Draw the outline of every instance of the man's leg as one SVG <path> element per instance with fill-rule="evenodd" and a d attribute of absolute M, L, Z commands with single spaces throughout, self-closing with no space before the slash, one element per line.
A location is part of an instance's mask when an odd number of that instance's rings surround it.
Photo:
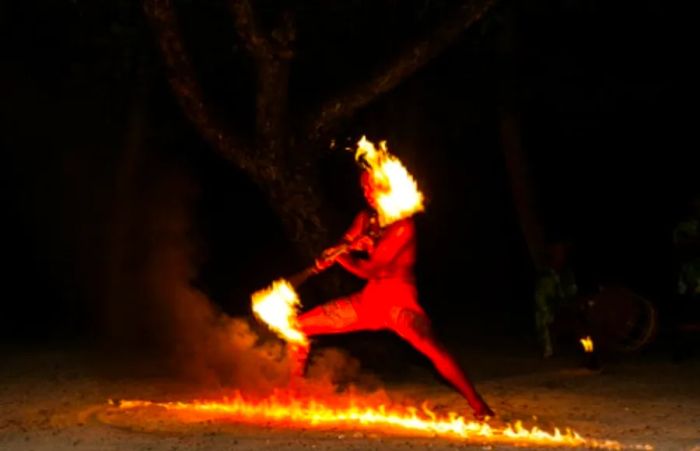
<path fill-rule="evenodd" d="M 466 399 L 474 411 L 475 417 L 482 419 L 487 416 L 493 417 L 494 413 L 478 393 L 471 382 L 463 371 L 445 348 L 434 338 L 429 319 L 424 313 L 406 308 L 400 308 L 393 317 L 391 324 L 392 330 L 412 345 L 416 349 L 430 359 L 437 371 L 459 391 Z"/>
<path fill-rule="evenodd" d="M 299 327 L 307 337 L 319 335 L 344 333 L 367 328 L 367 324 L 360 319 L 352 302 L 359 294 L 346 298 L 338 299 L 316 307 L 298 317 Z M 290 358 L 292 379 L 303 377 L 309 352 L 309 346 L 290 344 L 288 350 Z"/>
<path fill-rule="evenodd" d="M 363 325 L 361 320 L 353 303 L 355 296 L 338 299 L 316 307 L 305 313 L 299 316 L 298 321 L 301 330 L 309 337 L 318 335 L 344 333 L 362 329 Z"/>

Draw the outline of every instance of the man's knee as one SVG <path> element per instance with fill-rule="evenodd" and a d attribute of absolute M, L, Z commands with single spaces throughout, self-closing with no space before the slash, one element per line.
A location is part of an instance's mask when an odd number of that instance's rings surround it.
<path fill-rule="evenodd" d="M 348 327 L 358 321 L 358 316 L 352 303 L 348 300 L 343 299 L 330 302 L 315 308 L 304 314 L 299 317 L 299 324 L 301 329 L 305 334 L 310 335 L 328 333 Z"/>
<path fill-rule="evenodd" d="M 403 337 L 410 340 L 420 340 L 422 341 L 431 340 L 432 334 L 432 330 L 430 320 L 424 313 L 405 308 L 401 308 L 393 313 L 393 327 L 396 332 Z"/>
<path fill-rule="evenodd" d="M 322 306 L 325 315 L 332 324 L 340 326 L 345 326 L 354 323 L 358 320 L 358 315 L 351 301 L 343 299 L 344 300 L 339 300 L 328 303 Z"/>

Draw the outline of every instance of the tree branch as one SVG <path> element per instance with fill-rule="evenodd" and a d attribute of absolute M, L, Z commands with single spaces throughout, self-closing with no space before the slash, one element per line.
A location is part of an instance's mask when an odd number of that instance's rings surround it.
<path fill-rule="evenodd" d="M 156 35 L 167 71 L 171 87 L 183 111 L 196 127 L 201 134 L 214 148 L 216 152 L 256 178 L 260 176 L 261 165 L 250 157 L 251 153 L 248 147 L 242 141 L 233 135 L 221 121 L 216 118 L 205 104 L 201 90 L 196 80 L 195 71 L 183 45 L 177 20 L 171 0 L 144 0 L 144 10 Z"/>
<path fill-rule="evenodd" d="M 293 13 L 286 11 L 281 15 L 281 24 L 269 33 L 265 33 L 261 28 L 256 18 L 250 0 L 229 0 L 229 6 L 234 18 L 235 27 L 241 40 L 253 57 L 259 60 L 264 59 L 279 59 L 290 60 L 293 55 L 293 43 L 296 37 L 296 30 Z"/>
<path fill-rule="evenodd" d="M 206 106 L 191 63 L 186 52 L 179 32 L 176 14 L 171 0 L 144 0 L 144 8 L 158 39 L 172 89 L 186 115 L 217 152 L 242 170 L 246 171 L 268 196 L 272 207 L 277 211 L 290 238 L 306 258 L 311 258 L 327 243 L 325 229 L 320 221 L 321 202 L 308 167 L 301 165 L 290 168 L 281 157 L 287 142 L 282 142 L 285 132 L 289 58 L 295 32 L 293 15 L 286 13 L 281 17 L 282 23 L 266 38 L 253 21 L 253 13 L 247 0 L 236 0 L 231 3 L 236 19 L 236 27 L 256 61 L 258 73 L 257 112 L 258 143 L 255 148 L 245 145 L 229 132 L 222 122 L 217 120 Z"/>
<path fill-rule="evenodd" d="M 377 97 L 393 89 L 403 80 L 414 73 L 443 51 L 467 29 L 482 17 L 497 0 L 468 0 L 444 21 L 431 31 L 400 53 L 366 81 L 350 91 L 342 94 L 322 104 L 316 112 L 308 117 L 305 130 L 305 137 L 316 141 L 329 131 L 339 121 L 351 115 L 361 108 L 367 105 Z"/>
<path fill-rule="evenodd" d="M 538 271 L 546 267 L 547 263 L 545 232 L 543 222 L 538 207 L 530 170 L 526 153 L 522 145 L 522 141 L 519 114 L 504 108 L 500 114 L 500 131 L 501 145 L 509 178 L 512 196 L 519 223 L 533 264 Z"/>
<path fill-rule="evenodd" d="M 231 0 L 229 4 L 234 20 L 236 31 L 247 49 L 256 59 L 269 57 L 271 53 L 270 44 L 266 37 L 261 34 L 259 27 L 253 12 L 251 4 L 248 0 Z"/>
<path fill-rule="evenodd" d="M 288 124 L 287 109 L 289 74 L 289 61 L 293 55 L 292 48 L 296 30 L 293 13 L 286 11 L 280 16 L 280 24 L 269 32 L 262 30 L 249 0 L 230 0 L 229 5 L 234 19 L 235 27 L 241 39 L 255 61 L 257 76 L 256 119 L 257 146 L 273 160 L 280 159 L 288 149 Z"/>

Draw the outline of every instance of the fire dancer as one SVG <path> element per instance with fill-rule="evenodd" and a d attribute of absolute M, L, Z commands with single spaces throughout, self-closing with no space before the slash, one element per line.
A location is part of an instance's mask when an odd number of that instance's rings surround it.
<path fill-rule="evenodd" d="M 364 195 L 370 208 L 358 215 L 338 246 L 327 249 L 315 263 L 318 270 L 326 269 L 337 262 L 353 274 L 368 281 L 361 291 L 314 308 L 298 317 L 300 330 L 308 336 L 343 333 L 355 331 L 390 329 L 431 360 L 438 372 L 446 379 L 466 398 L 477 418 L 494 417 L 493 412 L 479 394 L 464 372 L 443 345 L 436 340 L 428 317 L 418 302 L 413 270 L 416 257 L 415 229 L 413 219 L 409 216 L 382 226 L 377 197 L 388 188 L 375 178 L 369 169 L 361 173 L 361 184 Z M 308 345 L 292 346 L 295 367 L 293 373 L 297 376 L 302 376 L 309 349 Z"/>

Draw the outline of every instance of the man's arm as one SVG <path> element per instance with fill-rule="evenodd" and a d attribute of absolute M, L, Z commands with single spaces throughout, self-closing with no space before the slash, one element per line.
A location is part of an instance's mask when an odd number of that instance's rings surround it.
<path fill-rule="evenodd" d="M 349 254 L 344 254 L 339 257 L 338 261 L 345 269 L 359 277 L 367 279 L 377 276 L 381 271 L 389 266 L 414 239 L 415 233 L 413 223 L 409 218 L 398 222 L 389 227 L 368 260 L 360 259 Z"/>
<path fill-rule="evenodd" d="M 367 225 L 369 218 L 367 211 L 362 211 L 358 213 L 353 222 L 343 236 L 342 241 L 343 243 L 347 244 L 351 243 L 360 238 L 364 231 Z"/>
<path fill-rule="evenodd" d="M 352 249 L 352 245 L 362 238 L 365 229 L 369 218 L 367 211 L 361 211 L 355 218 L 350 226 L 343 236 L 340 244 L 329 248 L 323 252 L 321 257 L 316 260 L 315 266 L 319 272 L 333 265 L 337 260 L 338 256 Z"/>

